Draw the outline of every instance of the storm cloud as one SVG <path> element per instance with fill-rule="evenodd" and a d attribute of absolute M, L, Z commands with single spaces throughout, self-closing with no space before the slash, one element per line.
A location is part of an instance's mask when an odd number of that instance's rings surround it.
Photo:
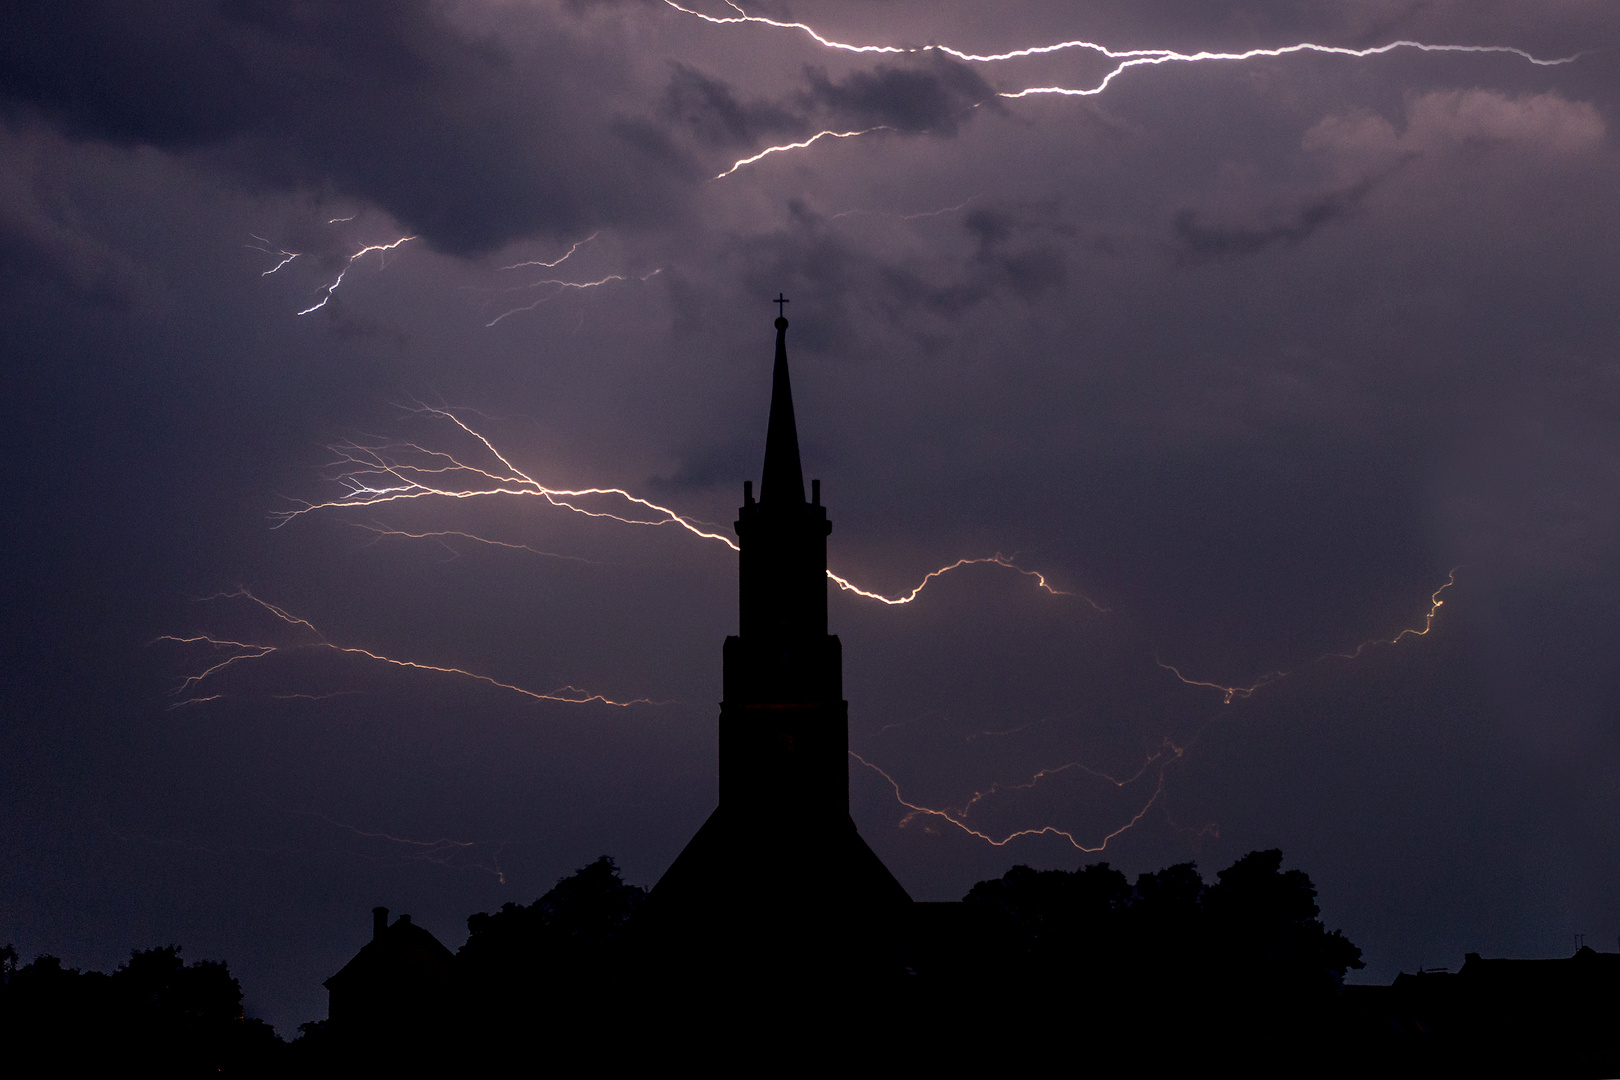
<path fill-rule="evenodd" d="M 0 727 L 0 942 L 102 968 L 154 944 L 230 961 L 256 1011 L 288 1035 L 325 1010 L 322 982 L 355 952 L 377 903 L 408 912 L 453 947 L 469 913 L 525 902 L 606 852 L 636 885 L 651 886 L 714 807 L 721 642 L 736 629 L 736 554 L 720 540 L 761 464 L 778 294 L 783 296 L 805 474 L 822 480 L 832 570 L 895 605 L 834 588 L 829 617 L 843 644 L 852 747 L 921 804 L 998 838 L 1052 826 L 998 845 L 905 807 L 883 775 L 853 763 L 851 815 L 913 897 L 947 901 L 1015 863 L 1067 869 L 1104 858 L 1131 873 L 1279 848 L 1318 885 L 1325 918 L 1363 948 L 1371 981 L 1480 954 L 1546 956 L 1620 930 L 1620 686 L 1616 686 L 1620 328 L 1619 28 L 1610 5 L 1153 3 L 742 5 L 853 45 L 943 44 L 980 54 L 1085 39 L 1117 49 L 1375 45 L 1398 39 L 1513 45 L 1568 64 L 1533 64 L 1513 53 L 1316 54 L 1132 66 L 1097 94 L 997 98 L 1001 89 L 1098 86 L 1112 61 L 1078 47 L 991 63 L 827 48 L 798 28 L 704 20 L 659 2 L 45 3 L 0 8 L 0 315 L 7 351 L 5 721 Z M 438 456 L 429 475 L 503 493 L 352 505 L 390 476 L 352 472 L 357 447 Z M 516 490 L 515 469 L 554 489 L 619 488 L 679 512 L 697 532 L 609 494 L 580 514 Z M 647 702 L 621 708 L 527 696 L 501 687 Z M 272 649 L 208 673 L 233 641 Z"/>

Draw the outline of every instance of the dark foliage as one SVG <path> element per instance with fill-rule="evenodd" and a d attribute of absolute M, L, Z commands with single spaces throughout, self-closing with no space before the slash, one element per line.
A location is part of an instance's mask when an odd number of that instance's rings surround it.
<path fill-rule="evenodd" d="M 1165 1042 L 1166 1025 L 1176 1032 L 1172 1045 L 1246 1046 L 1251 1068 L 1276 1069 L 1301 1041 L 1320 1040 L 1337 1018 L 1338 995 L 1346 970 L 1362 967 L 1359 948 L 1320 924 L 1313 885 L 1301 870 L 1282 872 L 1280 851 L 1251 852 L 1207 885 L 1191 862 L 1140 875 L 1134 886 L 1104 862 L 1070 872 L 1015 867 L 1001 878 L 978 883 L 965 898 L 963 908 L 990 915 L 994 929 L 989 958 L 963 970 L 978 985 L 990 974 L 1005 991 L 993 1009 L 1010 1017 L 1045 1017 L 1109 1036 Z M 948 942 L 938 968 L 949 985 L 952 966 Z"/>
<path fill-rule="evenodd" d="M 624 884 L 613 860 L 605 856 L 565 878 L 529 906 L 506 903 L 498 912 L 473 914 L 468 920 L 469 938 L 456 955 L 457 976 L 464 1008 L 463 1031 L 495 1053 L 517 1054 L 535 1015 L 544 1015 L 578 1035 L 610 1036 L 624 1020 L 626 928 L 647 894 L 640 887 Z"/>
<path fill-rule="evenodd" d="M 21 967 L 15 950 L 8 946 L 0 952 L 0 1036 L 8 1047 L 53 1047 L 65 1055 L 58 1063 L 75 1069 L 146 1066 L 160 1068 L 165 1075 L 259 1075 L 275 1072 L 284 1048 L 269 1025 L 243 1016 L 241 987 L 223 962 L 184 963 L 177 945 L 136 952 L 111 975 L 65 967 L 57 957 L 44 955 Z"/>
<path fill-rule="evenodd" d="M 527 907 L 508 902 L 498 912 L 474 914 L 468 918 L 469 938 L 457 956 L 468 970 L 583 964 L 599 963 L 619 942 L 625 929 L 646 894 L 644 889 L 623 883 L 613 859 L 604 856 L 556 884 L 550 891 Z"/>

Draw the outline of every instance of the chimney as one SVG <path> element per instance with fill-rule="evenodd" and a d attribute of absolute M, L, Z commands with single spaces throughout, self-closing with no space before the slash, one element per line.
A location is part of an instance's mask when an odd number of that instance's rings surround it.
<path fill-rule="evenodd" d="M 373 909 L 373 941 L 380 940 L 387 928 L 389 908 L 379 906 Z"/>

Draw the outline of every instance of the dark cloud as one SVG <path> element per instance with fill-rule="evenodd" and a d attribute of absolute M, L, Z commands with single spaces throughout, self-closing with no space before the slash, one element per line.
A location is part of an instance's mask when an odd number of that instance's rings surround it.
<path fill-rule="evenodd" d="M 699 144 L 711 147 L 730 147 L 750 145 L 763 138 L 776 135 L 801 136 L 808 131 L 808 120 L 779 104 L 765 101 L 740 102 L 727 84 L 686 65 L 676 63 L 659 114 L 664 121 L 689 134 Z"/>
<path fill-rule="evenodd" d="M 426 0 L 290 6 L 249 0 L 177 0 L 134 7 L 109 1 L 68 7 L 46 3 L 11 3 L 0 14 L 0 93 L 11 113 L 32 109 L 75 136 L 184 152 L 208 151 L 220 162 L 271 188 L 328 188 L 377 204 L 443 251 L 473 254 L 528 235 L 563 236 L 605 224 L 639 222 L 670 214 L 689 175 L 681 158 L 631 124 L 618 122 L 603 97 L 614 64 L 535 11 L 497 37 L 453 22 L 441 5 Z"/>
<path fill-rule="evenodd" d="M 927 60 L 908 67 L 878 65 L 870 71 L 857 71 L 839 83 L 829 79 L 824 69 L 806 67 L 805 76 L 810 85 L 807 100 L 827 112 L 834 124 L 857 128 L 887 127 L 908 134 L 926 133 L 942 137 L 954 136 L 975 106 L 994 105 L 996 92 L 973 68 L 933 53 Z"/>
<path fill-rule="evenodd" d="M 1175 216 L 1173 227 L 1176 238 L 1184 254 L 1201 259 L 1242 258 L 1280 244 L 1286 246 L 1298 245 L 1326 226 L 1350 215 L 1374 188 L 1380 178 L 1369 178 L 1348 188 L 1324 194 L 1307 202 L 1279 220 L 1260 224 L 1205 224 L 1197 210 L 1184 209 Z"/>
<path fill-rule="evenodd" d="M 895 608 L 833 593 L 856 747 L 893 774 L 909 800 L 972 809 L 1007 831 L 1052 823 L 1094 844 L 1138 810 L 1076 768 L 1010 787 L 1066 761 L 1129 777 L 1169 734 L 1182 749 L 1148 815 L 1094 856 L 1047 835 L 994 846 L 912 819 L 877 774 L 851 773 L 854 820 L 915 897 L 946 900 L 1017 862 L 1068 867 L 1103 856 L 1132 871 L 1280 846 L 1309 871 L 1379 981 L 1476 952 L 1538 956 L 1620 924 L 1615 566 L 1620 564 L 1620 333 L 1616 51 L 1549 68 L 1501 56 L 1418 53 L 1136 67 L 1097 99 L 1028 98 L 965 125 L 987 87 L 1088 81 L 1107 64 L 1067 54 L 995 66 L 827 52 L 798 30 L 705 23 L 656 2 L 171 3 L 0 6 L 0 333 L 11 361 L 1 545 L 11 556 L 0 670 L 0 940 L 101 967 L 157 941 L 224 958 L 286 1035 L 325 1012 L 324 980 L 364 941 L 373 903 L 410 911 L 453 946 L 468 913 L 530 899 L 605 851 L 650 886 L 713 807 L 720 641 L 735 629 L 736 554 L 675 527 L 633 528 L 524 499 L 411 501 L 269 529 L 268 512 L 331 493 L 328 446 L 345 432 L 486 454 L 435 418 L 392 408 L 417 399 L 469 407 L 513 465 L 559 486 L 620 486 L 725 529 L 762 453 L 776 293 L 784 289 L 807 476 L 822 477 L 835 571 L 894 596 L 953 559 L 1002 551 L 1110 608 L 1107 616 L 998 566 L 961 567 Z M 832 37 L 897 43 L 914 31 L 983 50 L 1084 37 L 1121 47 L 1225 48 L 1371 35 L 1519 44 L 1554 56 L 1613 37 L 1610 4 L 1288 4 L 1284 0 L 1029 2 L 997 7 L 993 27 L 945 6 L 891 1 L 795 13 Z M 548 705 L 445 677 L 301 650 L 222 672 L 224 698 L 169 711 L 190 655 L 159 634 L 256 634 L 279 620 L 205 596 L 245 584 L 338 642 L 544 690 L 566 684 L 676 704 L 615 710 Z M 501 268 L 436 256 L 421 242 L 355 262 L 324 310 L 298 319 L 392 215 L 456 253 L 535 233 Z M 796 135 L 876 125 L 952 138 L 832 137 L 710 181 L 720 165 Z M 407 858 L 434 836 L 499 847 L 500 874 Z M 1154 658 L 1213 682 L 1295 671 L 1247 699 L 1179 683 Z M 1430 634 L 1318 661 L 1421 624 L 1430 595 L 1463 563 Z M 486 330 L 491 313 L 542 301 Z"/>

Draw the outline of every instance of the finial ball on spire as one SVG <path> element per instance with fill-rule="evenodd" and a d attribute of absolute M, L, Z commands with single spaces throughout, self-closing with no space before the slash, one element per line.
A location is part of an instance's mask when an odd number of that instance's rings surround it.
<path fill-rule="evenodd" d="M 784 330 L 788 327 L 789 323 L 785 317 L 780 316 L 775 319 L 775 328 L 779 330 Z"/>

